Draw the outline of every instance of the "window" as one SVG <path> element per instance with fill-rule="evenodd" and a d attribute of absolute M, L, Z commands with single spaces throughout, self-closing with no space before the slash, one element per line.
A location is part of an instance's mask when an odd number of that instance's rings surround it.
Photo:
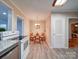
<path fill-rule="evenodd" d="M 0 1 L 0 29 L 3 29 L 7 31 L 7 30 L 11 30 L 11 9 L 3 3 Z"/>

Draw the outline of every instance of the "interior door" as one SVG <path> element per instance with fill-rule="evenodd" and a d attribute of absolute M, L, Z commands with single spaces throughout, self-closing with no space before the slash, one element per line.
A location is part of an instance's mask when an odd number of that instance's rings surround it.
<path fill-rule="evenodd" d="M 51 16 L 51 39 L 52 47 L 55 48 L 65 48 L 65 18 L 61 16 L 57 15 L 59 16 L 55 15 L 57 16 Z"/>

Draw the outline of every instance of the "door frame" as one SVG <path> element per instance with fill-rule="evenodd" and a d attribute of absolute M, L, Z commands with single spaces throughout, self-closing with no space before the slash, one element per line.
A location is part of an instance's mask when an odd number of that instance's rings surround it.
<path fill-rule="evenodd" d="M 69 48 L 69 19 L 74 18 L 78 19 L 78 17 L 76 16 L 74 17 L 67 17 L 66 24 L 66 29 L 65 27 L 66 31 L 66 47 Z"/>

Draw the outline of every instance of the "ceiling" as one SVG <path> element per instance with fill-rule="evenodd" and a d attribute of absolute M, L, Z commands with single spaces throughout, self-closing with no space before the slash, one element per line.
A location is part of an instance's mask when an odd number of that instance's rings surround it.
<path fill-rule="evenodd" d="M 63 6 L 57 7 L 52 7 L 52 12 L 77 12 L 78 10 L 78 0 L 68 0 Z"/>
<path fill-rule="evenodd" d="M 51 9 L 52 5 L 51 7 L 52 1 L 53 0 L 10 0 L 15 3 L 15 5 L 19 7 L 25 14 L 30 20 L 38 20 L 36 19 L 40 20 L 44 20 L 48 17 L 49 17 Z"/>
<path fill-rule="evenodd" d="M 30 20 L 36 20 L 36 19 L 40 20 L 44 20 L 48 17 L 49 17 L 50 14 L 51 16 L 51 12 L 70 12 L 77 11 L 78 7 L 77 3 L 78 5 L 77 1 L 78 3 L 78 0 L 68 0 L 63 6 L 59 7 L 52 7 L 52 4 L 54 0 L 10 0 L 14 3 L 15 3 L 16 6 L 19 7 Z"/>

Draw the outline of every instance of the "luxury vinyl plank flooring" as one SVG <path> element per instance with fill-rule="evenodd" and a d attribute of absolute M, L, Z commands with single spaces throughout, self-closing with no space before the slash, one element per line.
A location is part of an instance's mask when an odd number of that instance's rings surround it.
<path fill-rule="evenodd" d="M 78 58 L 77 51 L 78 53 L 77 48 L 71 48 L 73 49 L 69 48 L 67 49 L 61 48 L 57 49 L 59 48 L 53 48 L 55 49 L 50 48 L 44 44 L 35 44 L 30 46 L 30 51 L 26 59 L 78 59 L 77 56 Z"/>

